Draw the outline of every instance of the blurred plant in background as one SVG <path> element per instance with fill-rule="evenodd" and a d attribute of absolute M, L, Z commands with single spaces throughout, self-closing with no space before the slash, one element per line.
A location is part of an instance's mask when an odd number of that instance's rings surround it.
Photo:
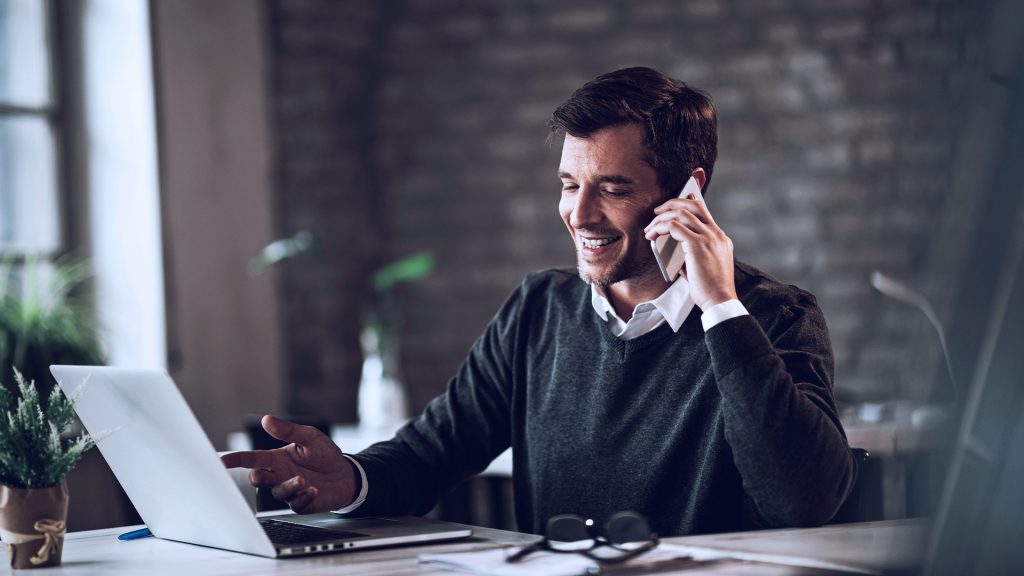
<path fill-rule="evenodd" d="M 419 252 L 391 263 L 375 271 L 369 278 L 368 292 L 372 300 L 363 315 L 360 343 L 364 360 L 359 386 L 358 412 L 361 426 L 372 429 L 391 429 L 404 422 L 409 416 L 407 396 L 400 374 L 400 349 L 398 336 L 401 330 L 401 317 L 396 291 L 397 285 L 417 281 L 429 276 L 435 265 L 434 256 L 428 252 Z M 301 230 L 292 236 L 275 240 L 264 247 L 249 262 L 250 274 L 257 276 L 272 268 L 279 267 L 293 260 L 314 255 L 319 251 L 319 240 L 315 234 L 307 230 Z"/>
<path fill-rule="evenodd" d="M 374 300 L 364 319 L 364 327 L 375 334 L 378 340 L 381 355 L 386 357 L 398 351 L 393 349 L 397 346 L 396 338 L 401 326 L 401 320 L 394 287 L 402 283 L 418 281 L 429 276 L 435 265 L 434 256 L 428 252 L 420 252 L 394 262 L 378 270 L 371 278 Z"/>
<path fill-rule="evenodd" d="M 428 252 L 419 252 L 391 263 L 371 274 L 369 290 L 373 299 L 369 308 L 363 318 L 364 329 L 371 332 L 377 343 L 373 346 L 379 349 L 382 356 L 389 356 L 395 344 L 394 338 L 401 325 L 394 288 L 401 283 L 417 281 L 429 275 L 435 264 L 434 256 Z M 263 247 L 249 262 L 250 273 L 256 277 L 271 268 L 279 267 L 293 260 L 318 254 L 320 241 L 315 234 L 307 230 L 301 230 L 292 236 L 275 240 Z"/>
<path fill-rule="evenodd" d="M 398 284 L 420 280 L 428 276 L 436 263 L 430 252 L 420 252 L 392 263 L 378 270 L 371 278 L 374 299 L 363 320 L 363 327 L 360 337 L 364 360 L 359 391 L 359 417 L 361 426 L 372 429 L 389 429 L 397 427 L 409 417 L 408 397 L 400 373 L 400 348 L 398 335 L 401 329 L 401 316 L 394 289 Z"/>
<path fill-rule="evenodd" d="M 318 247 L 318 242 L 314 234 L 306 230 L 301 230 L 291 237 L 275 240 L 263 248 L 249 263 L 249 270 L 252 275 L 257 276 L 270 268 L 297 257 L 315 253 Z"/>
<path fill-rule="evenodd" d="M 52 364 L 102 364 L 104 360 L 97 335 L 97 323 L 93 308 L 84 298 L 73 296 L 72 291 L 89 277 L 87 264 L 64 259 L 51 264 L 42 264 L 34 257 L 29 257 L 23 265 L 16 266 L 10 258 L 0 261 L 0 382 L 13 383 L 13 368 L 17 369 L 26 379 L 38 383 L 43 397 L 47 397 L 54 384 L 48 368 Z"/>

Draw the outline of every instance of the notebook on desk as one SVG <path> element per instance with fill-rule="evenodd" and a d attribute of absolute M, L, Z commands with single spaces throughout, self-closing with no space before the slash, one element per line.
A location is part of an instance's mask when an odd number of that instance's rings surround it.
<path fill-rule="evenodd" d="M 93 435 L 107 435 L 96 445 L 151 532 L 160 538 L 269 557 L 294 556 L 470 537 L 470 527 L 419 518 L 344 518 L 332 513 L 256 518 L 216 454 L 213 447 L 169 375 L 165 371 L 88 366 L 53 366 L 49 368 L 66 395 L 72 397 L 79 385 L 86 383 L 74 406 L 85 428 Z"/>

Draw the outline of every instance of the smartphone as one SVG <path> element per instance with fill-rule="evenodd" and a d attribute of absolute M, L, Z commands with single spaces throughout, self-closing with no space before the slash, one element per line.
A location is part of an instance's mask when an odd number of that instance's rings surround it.
<path fill-rule="evenodd" d="M 650 243 L 659 268 L 665 280 L 671 283 L 679 276 L 685 260 L 683 248 L 676 239 L 669 235 L 661 235 Z M 700 187 L 695 178 L 691 176 L 684 186 L 678 197 L 684 198 L 693 195 L 706 209 L 706 205 L 701 192 Z"/>

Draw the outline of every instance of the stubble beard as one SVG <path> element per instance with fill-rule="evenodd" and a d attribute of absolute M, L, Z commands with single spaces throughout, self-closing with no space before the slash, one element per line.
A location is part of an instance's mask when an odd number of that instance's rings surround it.
<path fill-rule="evenodd" d="M 578 276 L 586 282 L 604 290 L 616 283 L 631 279 L 644 277 L 655 272 L 659 273 L 653 255 L 649 258 L 643 258 L 636 255 L 629 255 L 616 261 L 602 273 L 598 274 L 586 270 L 578 254 L 577 259 Z"/>

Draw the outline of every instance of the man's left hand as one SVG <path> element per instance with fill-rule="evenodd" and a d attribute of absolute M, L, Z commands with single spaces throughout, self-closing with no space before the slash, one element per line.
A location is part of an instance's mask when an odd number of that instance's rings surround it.
<path fill-rule="evenodd" d="M 710 307 L 737 297 L 734 280 L 733 242 L 716 223 L 703 203 L 691 196 L 687 198 L 674 198 L 655 208 L 656 216 L 645 229 L 647 240 L 655 240 L 658 236 L 668 234 L 678 241 L 684 250 L 685 260 L 683 271 L 689 283 L 692 297 L 697 306 L 706 311 Z"/>

